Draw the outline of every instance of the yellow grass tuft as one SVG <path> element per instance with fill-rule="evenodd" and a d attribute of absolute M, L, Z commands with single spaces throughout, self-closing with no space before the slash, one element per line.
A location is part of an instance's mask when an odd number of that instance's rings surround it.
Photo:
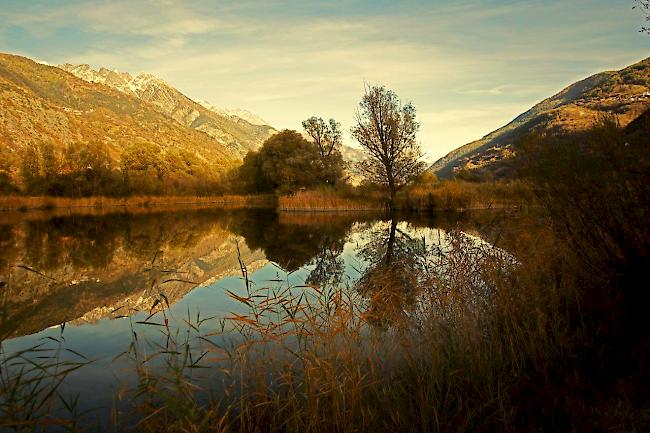
<path fill-rule="evenodd" d="M 354 211 L 379 210 L 383 208 L 383 204 L 376 200 L 347 197 L 334 191 L 324 190 L 308 190 L 304 191 L 300 191 L 292 195 L 278 197 L 278 209 L 282 211 Z"/>

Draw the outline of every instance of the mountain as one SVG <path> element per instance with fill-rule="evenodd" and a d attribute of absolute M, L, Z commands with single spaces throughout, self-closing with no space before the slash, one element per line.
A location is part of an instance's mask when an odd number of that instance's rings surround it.
<path fill-rule="evenodd" d="M 505 174 L 508 170 L 503 162 L 515 156 L 516 152 L 514 146 L 520 138 L 531 132 L 553 134 L 571 133 L 587 129 L 604 114 L 615 114 L 623 127 L 634 120 L 650 106 L 650 57 L 621 70 L 602 72 L 570 85 L 555 95 L 542 101 L 517 117 L 509 123 L 478 140 L 457 148 L 433 164 L 430 169 L 442 178 L 446 178 L 461 170 L 474 170 L 490 172 L 497 177 Z"/>
<path fill-rule="evenodd" d="M 114 194 L 127 188 L 127 193 L 208 193 L 219 185 L 221 174 L 239 163 L 246 151 L 259 147 L 275 130 L 267 125 L 254 125 L 239 117 L 221 115 L 205 108 L 154 76 L 146 74 L 136 76 L 103 68 L 98 70 L 85 66 L 64 66 L 75 73 L 19 56 L 0 53 L 0 155 L 0 193 L 61 194 L 71 195 Z"/>
<path fill-rule="evenodd" d="M 23 148 L 49 142 L 59 151 L 71 144 L 101 142 L 107 145 L 111 157 L 118 160 L 123 148 L 131 144 L 148 143 L 164 148 L 182 148 L 193 151 L 198 158 L 224 164 L 238 159 L 239 155 L 221 142 L 201 132 L 172 121 L 148 102 L 112 87 L 83 80 L 59 68 L 41 64 L 20 56 L 0 54 L 0 103 L 3 108 L 0 112 L 0 152 L 6 152 L 7 158 L 13 159 Z"/>
<path fill-rule="evenodd" d="M 106 85 L 126 94 L 136 97 L 153 105 L 156 110 L 170 117 L 182 125 L 205 133 L 229 149 L 239 157 L 243 157 L 248 151 L 256 149 L 270 136 L 276 132 L 274 128 L 258 117 L 245 110 L 235 109 L 231 110 L 219 109 L 208 104 L 194 101 L 186 96 L 163 80 L 147 73 L 141 73 L 134 77 L 127 73 L 105 68 L 95 69 L 86 64 L 77 65 L 65 64 L 58 67 L 86 81 Z"/>
<path fill-rule="evenodd" d="M 361 184 L 365 178 L 364 175 L 358 167 L 358 163 L 367 158 L 366 152 L 361 149 L 352 147 L 343 144 L 340 149 L 345 165 L 344 175 L 348 183 L 357 186 Z"/>

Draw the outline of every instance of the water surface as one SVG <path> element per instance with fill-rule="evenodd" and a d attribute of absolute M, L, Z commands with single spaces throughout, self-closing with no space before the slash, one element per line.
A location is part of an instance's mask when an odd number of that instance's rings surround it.
<path fill-rule="evenodd" d="M 364 306 L 377 328 L 386 328 L 401 317 L 409 315 L 417 302 L 416 286 L 423 262 L 413 259 L 445 246 L 448 232 L 458 230 L 478 241 L 496 237 L 499 217 L 492 214 L 477 215 L 403 216 L 391 218 L 379 214 L 277 213 L 272 210 L 244 210 L 198 209 L 193 210 L 93 215 L 50 215 L 46 213 L 0 214 L 0 280 L 3 306 L 0 319 L 3 356 L 32 347 L 65 348 L 56 352 L 57 360 L 87 359 L 91 362 L 69 375 L 64 385 L 65 391 L 82 395 L 82 408 L 105 411 L 115 404 L 114 397 L 124 385 L 132 382 L 134 373 L 119 355 L 128 349 L 134 338 L 160 338 L 160 328 L 148 324 L 152 312 L 165 308 L 165 317 L 179 333 L 188 329 L 186 323 L 210 317 L 213 324 L 245 308 L 229 293 L 241 293 L 244 287 L 243 273 L 248 275 L 253 286 L 281 286 L 348 287 L 367 301 Z M 385 295 L 388 286 L 392 295 Z"/>

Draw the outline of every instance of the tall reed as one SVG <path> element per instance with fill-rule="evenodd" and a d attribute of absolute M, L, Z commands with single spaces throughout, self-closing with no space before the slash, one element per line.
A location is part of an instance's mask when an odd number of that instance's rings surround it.
<path fill-rule="evenodd" d="M 285 431 L 316 432 L 349 431 L 515 431 L 523 426 L 517 424 L 528 400 L 517 394 L 526 377 L 542 374 L 551 362 L 560 358 L 566 343 L 562 332 L 564 293 L 535 284 L 536 275 L 507 253 L 473 237 L 452 230 L 436 244 L 416 246 L 423 254 L 391 260 L 389 268 L 379 259 L 374 276 L 347 287 L 289 286 L 281 279 L 256 288 L 242 262 L 243 291 L 228 293 L 246 309 L 223 320 L 199 318 L 187 322 L 192 331 L 180 340 L 162 314 L 156 324 L 161 329 L 165 340 L 154 357 L 136 358 L 138 342 L 134 341 L 131 353 L 141 370 L 140 396 L 155 396 L 140 402 L 139 431 Z M 192 372 L 198 367 L 210 369 L 224 391 L 217 396 L 209 392 L 210 382 L 195 383 Z M 404 292 L 404 268 L 413 271 L 409 292 Z M 164 369 L 148 363 L 155 357 L 165 358 Z M 200 331 L 216 321 L 219 325 L 211 331 Z M 423 240 L 409 239 L 417 245 Z M 384 320 L 376 321 L 379 312 Z"/>

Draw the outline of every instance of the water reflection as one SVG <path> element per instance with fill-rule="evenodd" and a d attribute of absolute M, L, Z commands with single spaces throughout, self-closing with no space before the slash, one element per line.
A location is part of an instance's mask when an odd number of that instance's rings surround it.
<path fill-rule="evenodd" d="M 453 296 L 474 297 L 487 286 L 472 270 L 445 276 L 447 267 L 475 264 L 473 249 L 482 244 L 470 232 L 491 241 L 517 239 L 501 234 L 503 215 L 444 215 L 433 218 L 417 215 L 387 217 L 374 214 L 339 214 L 277 213 L 272 210 L 200 210 L 101 215 L 54 216 L 27 214 L 18 216 L 0 215 L 0 288 L 2 307 L 0 314 L 0 334 L 5 352 L 18 351 L 64 334 L 67 344 L 95 361 L 66 380 L 71 389 L 84 389 L 91 385 L 103 389 L 84 401 L 85 406 L 108 407 L 119 386 L 116 376 L 128 382 L 130 372 L 115 373 L 114 356 L 128 349 L 134 330 L 142 339 L 159 337 L 159 328 L 140 324 L 161 307 L 175 329 L 182 330 L 188 314 L 222 318 L 243 307 L 226 292 L 244 293 L 239 259 L 245 264 L 256 288 L 270 287 L 272 280 L 280 285 L 327 288 L 347 287 L 362 298 L 365 322 L 382 331 L 414 320 L 434 305 L 436 314 L 453 314 Z"/>
<path fill-rule="evenodd" d="M 164 297 L 172 304 L 183 298 L 196 285 L 239 273 L 236 246 L 239 242 L 243 261 L 254 271 L 272 262 L 289 274 L 304 268 L 304 283 L 321 287 L 341 285 L 346 277 L 356 279 L 357 289 L 371 301 L 371 315 L 380 327 L 385 327 L 407 315 L 414 302 L 426 262 L 427 245 L 417 232 L 417 227 L 454 228 L 460 224 L 485 236 L 501 236 L 491 232 L 491 227 L 500 227 L 501 223 L 491 224 L 492 215 L 462 221 L 457 214 L 434 219 L 409 215 L 409 228 L 400 228 L 397 216 L 378 224 L 370 224 L 381 217 L 373 214 L 277 214 L 272 210 L 203 210 L 129 214 L 54 216 L 25 214 L 17 216 L 0 215 L 0 280 L 3 308 L 0 314 L 0 337 L 4 339 L 33 333 L 64 322 L 93 323 L 102 318 L 149 309 L 159 294 L 152 292 L 151 270 L 153 265 L 166 272 L 167 281 L 162 287 Z M 346 265 L 344 250 L 352 232 L 360 234 L 360 247 L 350 253 L 364 265 Z"/>
<path fill-rule="evenodd" d="M 369 263 L 362 274 L 357 286 L 361 294 L 369 300 L 369 309 L 368 313 L 369 321 L 376 326 L 384 329 L 396 322 L 403 320 L 407 314 L 407 310 L 413 305 L 417 294 L 418 280 L 420 274 L 419 263 L 423 253 L 424 242 L 413 237 L 397 228 L 397 218 L 392 218 L 386 227 L 380 225 L 368 233 L 368 243 L 360 249 L 359 256 Z"/>
<path fill-rule="evenodd" d="M 148 290 L 153 286 L 149 270 L 153 264 L 168 273 L 163 295 L 172 303 L 180 299 L 197 284 L 237 273 L 239 269 L 235 243 L 240 242 L 242 259 L 255 270 L 270 261 L 290 273 L 314 260 L 316 266 L 310 278 L 310 284 L 332 283 L 342 275 L 340 255 L 347 233 L 359 217 L 347 215 L 343 217 L 325 216 L 313 218 L 303 215 L 277 215 L 273 210 L 203 210 L 186 212 L 165 212 L 137 214 L 88 215 L 32 219 L 12 224 L 0 224 L 1 268 L 0 280 L 3 284 L 3 310 L 0 316 L 0 335 L 3 339 L 28 334 L 68 321 L 94 322 L 111 314 L 115 308 L 134 310 L 147 309 L 158 295 Z"/>

